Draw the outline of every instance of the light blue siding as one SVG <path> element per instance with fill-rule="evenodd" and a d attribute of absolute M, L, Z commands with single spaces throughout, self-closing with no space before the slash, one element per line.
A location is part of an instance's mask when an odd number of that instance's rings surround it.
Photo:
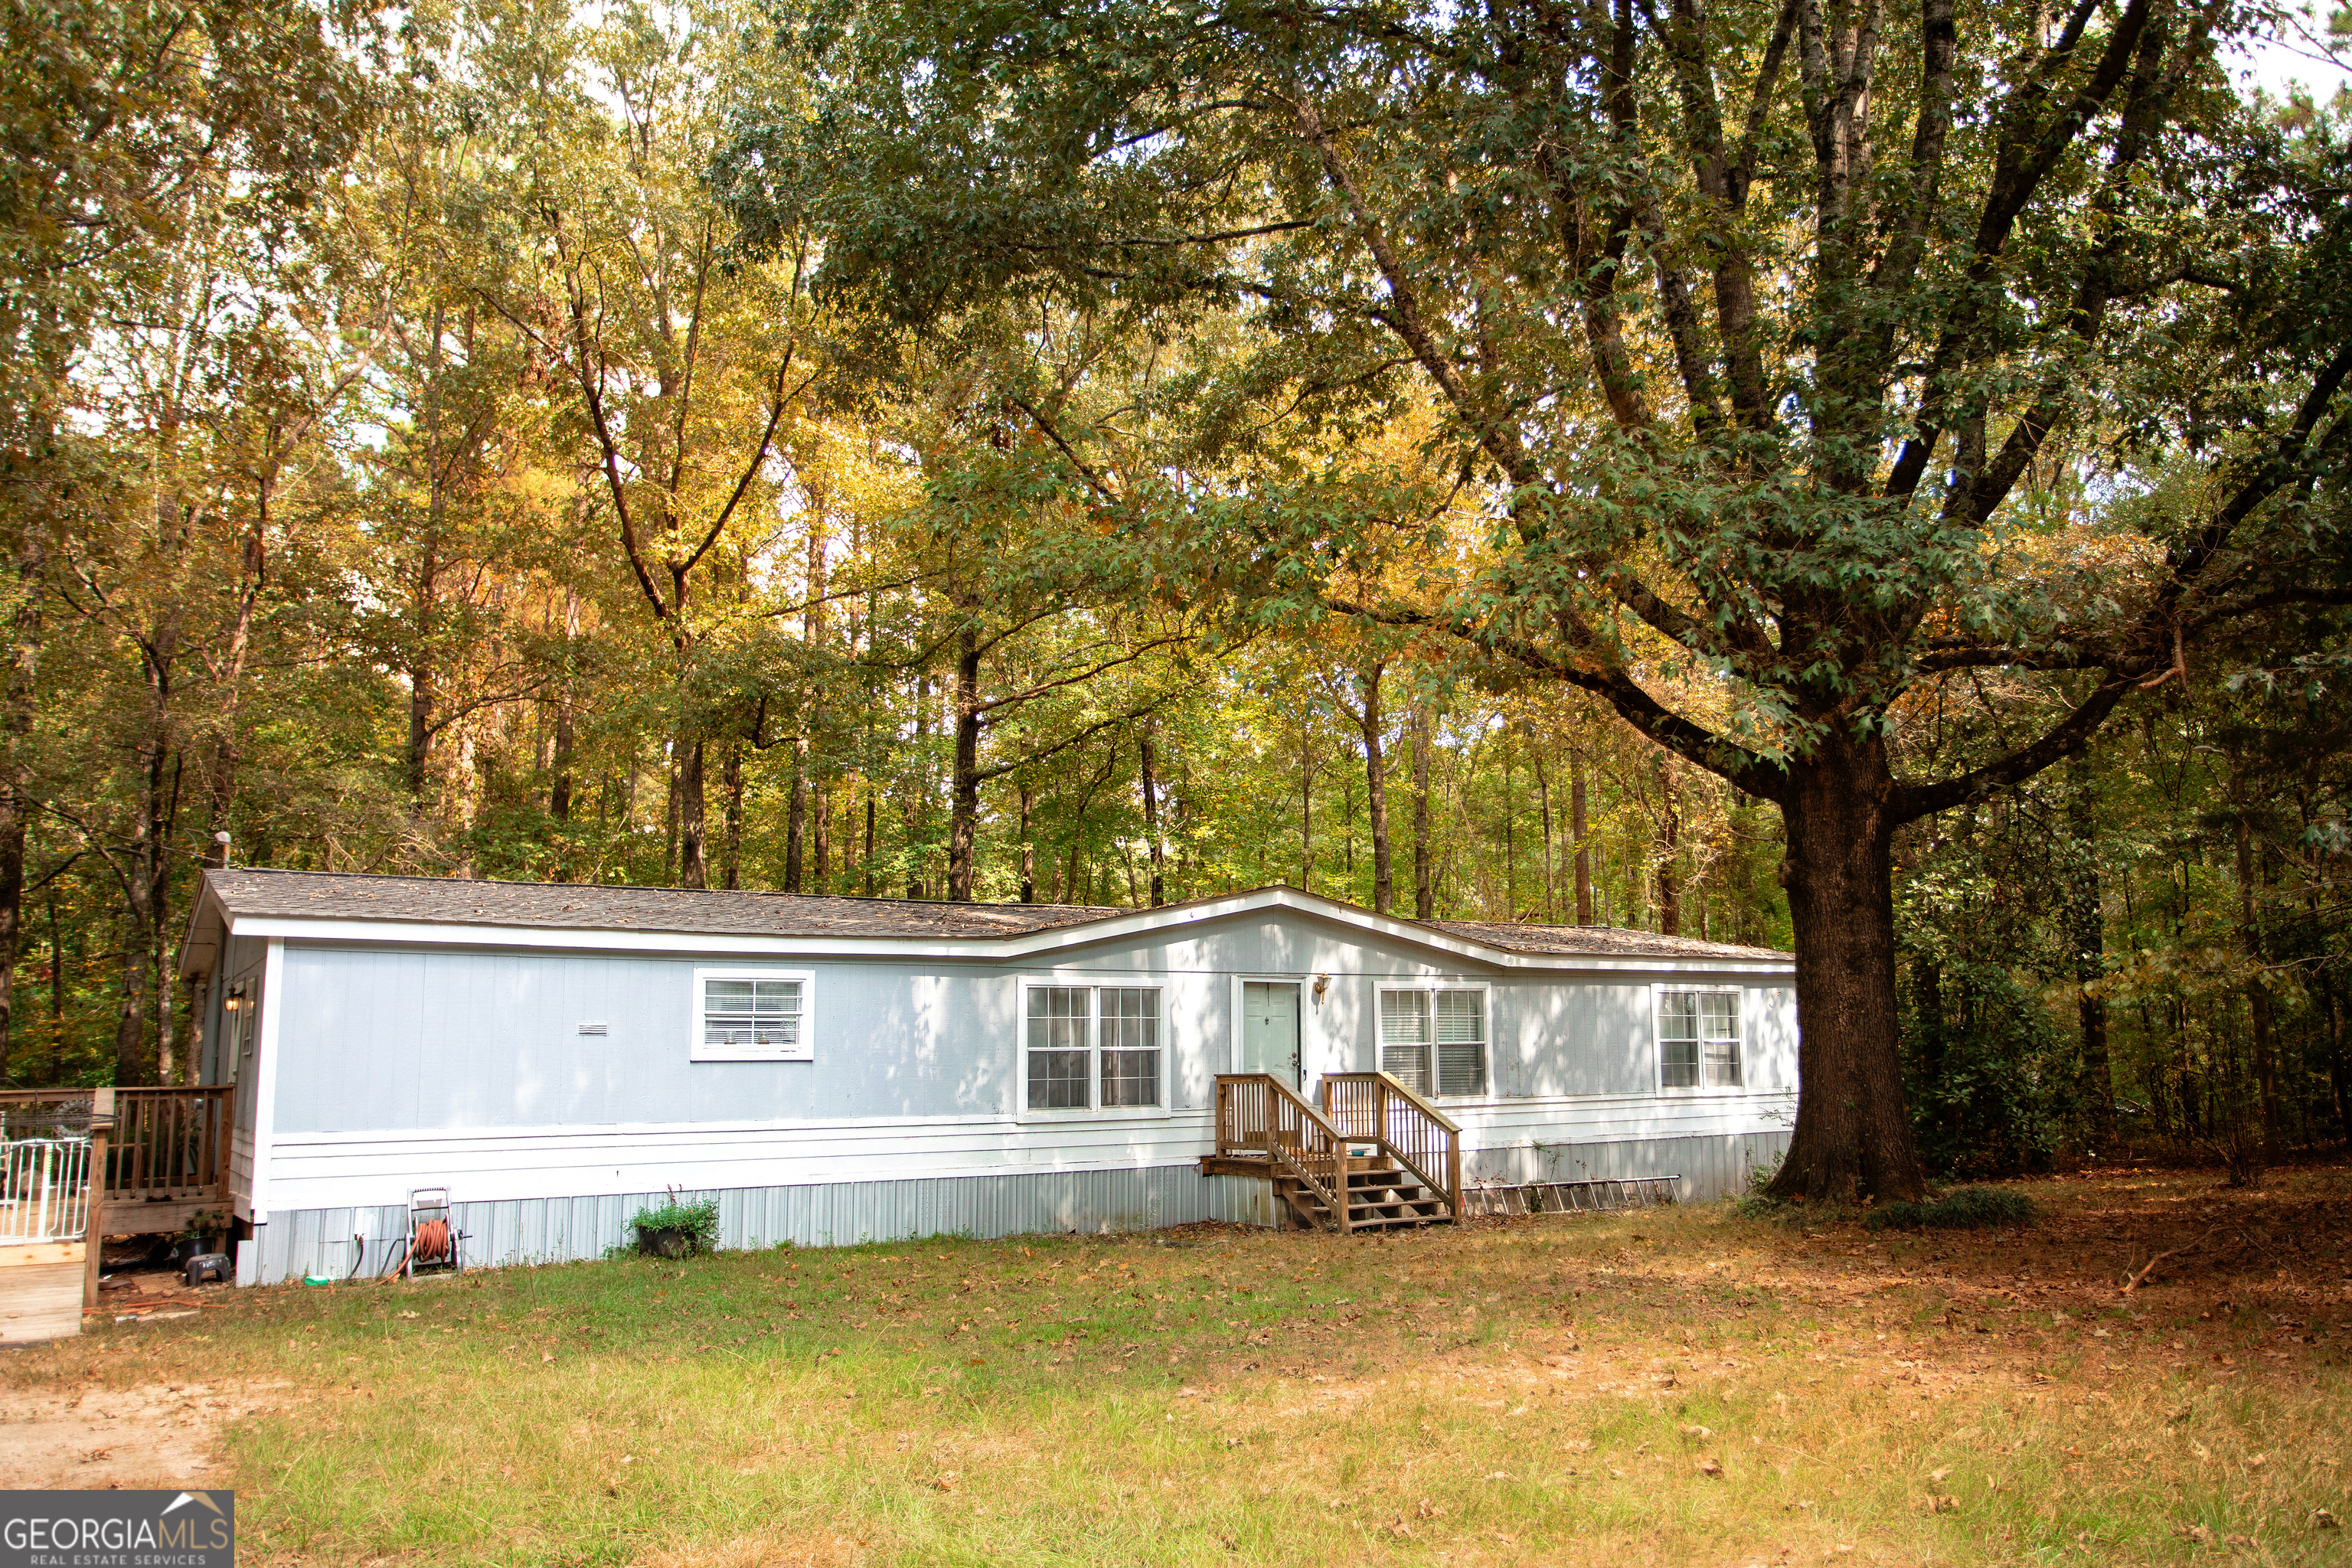
<path fill-rule="evenodd" d="M 1488 984 L 1491 1096 L 1652 1095 L 1658 1087 L 1649 972 L 1532 975 L 1393 942 L 1307 916 L 1252 914 L 1165 932 L 1155 942 L 1118 942 L 1020 963 L 793 958 L 773 961 L 815 973 L 814 1062 L 690 1062 L 691 973 L 698 963 L 734 965 L 745 960 L 625 956 L 541 950 L 403 951 L 288 942 L 274 1121 L 278 1133 L 1015 1114 L 1020 978 L 1051 973 L 1069 980 L 1151 978 L 1163 987 L 1171 1109 L 1205 1108 L 1214 1074 L 1232 1068 L 1236 975 L 1291 975 L 1309 983 L 1300 1028 L 1307 1075 L 1376 1067 L 1377 986 L 1387 980 L 1439 978 Z M 1795 1082 L 1786 987 L 1751 986 L 1745 1000 L 1750 1090 L 1785 1090 Z M 1332 982 L 1318 1001 L 1310 983 L 1324 974 Z M 602 1036 L 577 1032 L 588 1021 L 605 1024 Z"/>

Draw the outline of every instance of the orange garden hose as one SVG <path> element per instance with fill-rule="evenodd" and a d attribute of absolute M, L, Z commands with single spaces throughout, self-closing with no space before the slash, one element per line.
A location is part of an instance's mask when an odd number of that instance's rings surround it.
<path fill-rule="evenodd" d="M 448 1221 L 436 1218 L 423 1221 L 416 1226 L 410 1255 L 416 1264 L 429 1264 L 446 1261 L 450 1256 L 450 1233 Z"/>

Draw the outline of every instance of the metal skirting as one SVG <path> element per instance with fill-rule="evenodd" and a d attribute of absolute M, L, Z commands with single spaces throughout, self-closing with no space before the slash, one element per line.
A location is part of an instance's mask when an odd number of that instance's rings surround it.
<path fill-rule="evenodd" d="M 1266 1184 L 1243 1177 L 1203 1177 L 1190 1164 L 1098 1172 L 1045 1173 L 680 1192 L 687 1201 L 719 1198 L 721 1248 L 849 1245 L 939 1236 L 986 1238 L 1023 1234 L 1140 1230 L 1212 1220 L 1264 1226 L 1273 1220 Z M 668 1193 L 465 1203 L 459 1191 L 454 1209 L 467 1268 L 595 1259 L 625 1240 L 631 1216 L 668 1201 Z M 274 1212 L 262 1230 L 255 1283 L 373 1274 L 395 1260 L 407 1214 L 404 1205 Z"/>
<path fill-rule="evenodd" d="M 848 1245 L 952 1235 L 982 1239 L 1013 1235 L 1141 1230 L 1212 1220 L 1266 1226 L 1275 1221 L 1267 1183 L 1247 1176 L 1203 1176 L 1189 1163 L 1110 1171 L 1026 1173 L 680 1191 L 684 1199 L 719 1198 L 722 1248 Z M 1517 1184 L 1679 1176 L 1678 1201 L 1694 1202 L 1742 1193 L 1752 1170 L 1774 1165 L 1788 1144 L 1787 1131 L 1586 1143 L 1530 1143 L 1464 1152 L 1467 1181 Z M 459 1187 L 454 1209 L 467 1268 L 593 1259 L 625 1240 L 630 1217 L 668 1200 L 667 1192 L 467 1203 Z M 373 1274 L 395 1260 L 407 1214 L 404 1203 L 375 1206 L 278 1211 L 261 1229 L 255 1269 L 240 1284 Z"/>

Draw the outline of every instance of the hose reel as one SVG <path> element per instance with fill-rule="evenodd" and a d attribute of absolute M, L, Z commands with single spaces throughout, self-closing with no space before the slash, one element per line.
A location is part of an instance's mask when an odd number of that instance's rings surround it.
<path fill-rule="evenodd" d="M 456 1272 L 462 1269 L 462 1242 L 467 1237 L 454 1228 L 454 1213 L 446 1187 L 411 1190 L 408 1195 L 407 1216 L 408 1224 L 404 1270 L 410 1279 L 420 1273 L 442 1270 Z"/>

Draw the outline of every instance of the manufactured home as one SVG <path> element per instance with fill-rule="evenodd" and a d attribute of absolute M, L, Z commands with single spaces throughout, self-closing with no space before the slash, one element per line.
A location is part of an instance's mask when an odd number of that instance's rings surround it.
<path fill-rule="evenodd" d="M 1482 1184 L 1671 1177 L 1683 1199 L 1727 1194 L 1785 1148 L 1796 1089 L 1797 1024 L 1790 954 L 1612 929 L 1395 919 L 1278 886 L 1148 910 L 921 901 L 229 868 L 206 872 L 182 953 L 203 1026 L 202 1075 L 232 1106 L 224 1182 L 236 1220 L 239 1282 L 374 1272 L 394 1260 L 415 1190 L 446 1188 L 466 1265 L 594 1258 L 624 1238 L 631 1215 L 670 1193 L 719 1198 L 724 1247 L 1141 1227 L 1213 1219 L 1355 1227 L 1457 1216 Z"/>

